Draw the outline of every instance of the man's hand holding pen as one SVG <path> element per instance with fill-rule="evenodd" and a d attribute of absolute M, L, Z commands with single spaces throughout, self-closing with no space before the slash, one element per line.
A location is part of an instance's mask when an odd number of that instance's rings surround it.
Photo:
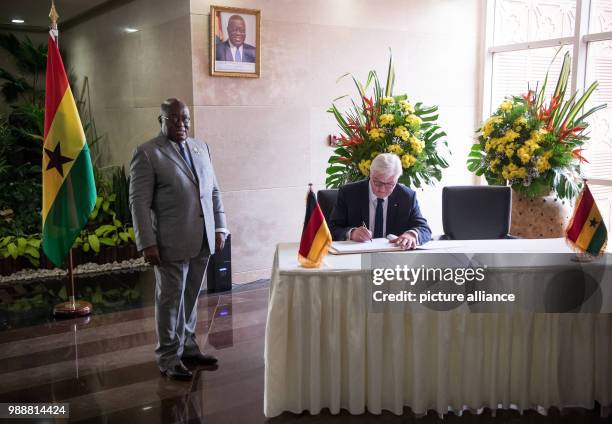
<path fill-rule="evenodd" d="M 372 234 L 365 224 L 365 222 L 362 222 L 362 226 L 356 228 L 351 231 L 350 238 L 351 240 L 359 242 L 364 242 L 371 241 L 372 239 Z"/>

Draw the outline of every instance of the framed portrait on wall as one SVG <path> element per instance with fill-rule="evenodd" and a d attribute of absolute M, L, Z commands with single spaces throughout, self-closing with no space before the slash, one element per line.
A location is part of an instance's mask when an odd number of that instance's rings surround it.
<path fill-rule="evenodd" d="M 260 43 L 260 24 L 261 14 L 259 10 L 218 6 L 212 5 L 210 15 L 211 44 L 210 71 L 212 76 L 256 77 L 260 77 L 260 58 L 261 54 Z"/>

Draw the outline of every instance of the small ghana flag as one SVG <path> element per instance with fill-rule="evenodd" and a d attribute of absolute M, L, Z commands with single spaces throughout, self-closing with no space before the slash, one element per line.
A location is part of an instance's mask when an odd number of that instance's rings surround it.
<path fill-rule="evenodd" d="M 570 245 L 575 248 L 595 256 L 599 255 L 605 249 L 607 241 L 607 230 L 597 206 L 586 182 L 577 200 L 573 215 L 566 229 L 566 238 Z"/>
<path fill-rule="evenodd" d="M 323 258 L 327 253 L 332 241 L 332 238 L 323 214 L 312 190 L 310 187 L 307 197 L 305 218 L 298 255 L 298 259 L 302 266 L 308 268 L 318 268 Z"/>
<path fill-rule="evenodd" d="M 92 165 L 88 146 L 55 37 L 50 33 L 48 41 L 48 51 L 46 73 L 46 90 L 42 171 L 43 191 L 42 208 L 43 250 L 47 257 L 57 266 L 61 266 L 64 258 L 72 246 L 76 237 L 87 222 L 96 202 L 96 190 Z"/>

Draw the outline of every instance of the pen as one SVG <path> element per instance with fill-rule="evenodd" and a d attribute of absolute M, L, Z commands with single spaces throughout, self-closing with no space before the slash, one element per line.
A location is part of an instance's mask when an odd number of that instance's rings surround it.
<path fill-rule="evenodd" d="M 364 221 L 362 221 L 362 226 L 366 229 L 368 229 Z M 372 242 L 372 238 L 370 238 L 370 242 Z"/>

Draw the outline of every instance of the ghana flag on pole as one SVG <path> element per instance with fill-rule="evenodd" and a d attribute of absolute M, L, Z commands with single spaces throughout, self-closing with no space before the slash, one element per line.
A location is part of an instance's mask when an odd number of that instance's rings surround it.
<path fill-rule="evenodd" d="M 591 193 L 586 183 L 577 200 L 573 215 L 566 230 L 566 239 L 573 247 L 595 256 L 599 255 L 605 248 L 607 243 L 607 230 L 597 206 Z"/>
<path fill-rule="evenodd" d="M 298 259 L 302 266 L 308 268 L 318 268 L 324 256 L 326 255 L 331 244 L 332 238 L 324 217 L 313 192 L 310 187 L 307 197 L 306 213 L 305 218 L 298 255 Z"/>
<path fill-rule="evenodd" d="M 43 190 L 42 209 L 43 249 L 45 254 L 56 266 L 60 266 L 95 206 L 96 191 L 92 166 L 88 147 L 78 113 L 55 38 L 50 32 L 48 41 L 44 133 L 42 172 Z"/>

